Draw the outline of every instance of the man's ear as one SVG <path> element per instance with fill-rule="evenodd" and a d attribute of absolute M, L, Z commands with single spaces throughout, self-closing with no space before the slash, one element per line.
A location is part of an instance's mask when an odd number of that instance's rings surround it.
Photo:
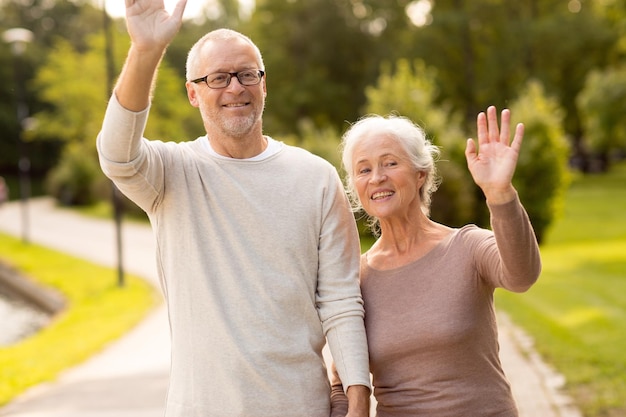
<path fill-rule="evenodd" d="M 199 107 L 199 102 L 196 89 L 194 83 L 187 81 L 185 84 L 187 92 L 188 99 L 190 103 L 193 107 Z"/>
<path fill-rule="evenodd" d="M 265 99 L 267 96 L 267 90 L 266 81 L 267 75 L 268 74 L 264 75 L 262 83 L 263 83 L 263 95 Z"/>

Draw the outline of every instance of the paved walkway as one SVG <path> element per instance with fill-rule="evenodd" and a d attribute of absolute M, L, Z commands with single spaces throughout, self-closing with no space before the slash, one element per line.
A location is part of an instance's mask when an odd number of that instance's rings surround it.
<path fill-rule="evenodd" d="M 84 363 L 63 373 L 56 381 L 36 386 L 0 410 L 0 416 L 23 417 L 162 417 L 168 380 L 169 354 L 168 324 L 165 308 L 161 305 L 133 330 L 100 353 Z M 522 331 L 514 326 L 504 314 L 499 319 L 502 363 L 511 382 L 520 411 L 520 417 L 581 417 L 580 413 L 568 405 L 570 401 L 558 391 L 564 380 L 547 367 L 532 347 L 532 342 Z M 29 217 L 29 237 L 31 242 L 70 254 L 105 266 L 116 267 L 115 230 L 113 221 L 89 219 L 69 210 L 57 209 L 51 199 L 32 199 L 28 205 Z M 125 222 L 122 230 L 124 267 L 127 272 L 140 276 L 157 286 L 158 282 L 154 257 L 155 243 L 149 226 Z M 12 203 L 0 207 L 0 231 L 22 237 L 19 203 Z"/>

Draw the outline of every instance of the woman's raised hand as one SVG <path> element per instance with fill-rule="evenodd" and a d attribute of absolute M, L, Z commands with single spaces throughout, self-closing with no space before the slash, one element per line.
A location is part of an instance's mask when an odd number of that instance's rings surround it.
<path fill-rule="evenodd" d="M 496 108 L 490 105 L 486 114 L 482 112 L 478 114 L 477 123 L 478 144 L 472 139 L 468 139 L 465 153 L 469 169 L 475 182 L 483 191 L 488 201 L 495 204 L 511 201 L 515 196 L 515 190 L 512 185 L 512 179 L 518 159 L 524 132 L 524 126 L 520 123 L 516 127 L 512 143 L 510 139 L 510 112 L 507 108 L 501 112 L 501 127 L 499 129 Z"/>
<path fill-rule="evenodd" d="M 180 28 L 185 7 L 187 0 L 179 0 L 171 14 L 166 11 L 163 0 L 125 0 L 127 29 L 131 38 L 134 47 L 148 50 L 156 48 L 157 50 L 164 49 L 172 40 Z"/>

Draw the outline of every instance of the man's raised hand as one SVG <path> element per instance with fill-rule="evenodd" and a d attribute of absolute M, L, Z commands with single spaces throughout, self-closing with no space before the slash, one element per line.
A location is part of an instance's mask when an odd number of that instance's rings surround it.
<path fill-rule="evenodd" d="M 179 0 L 171 14 L 165 9 L 163 0 L 125 0 L 127 29 L 134 47 L 149 50 L 155 48 L 159 50 L 166 48 L 172 40 L 180 28 L 187 0 Z"/>

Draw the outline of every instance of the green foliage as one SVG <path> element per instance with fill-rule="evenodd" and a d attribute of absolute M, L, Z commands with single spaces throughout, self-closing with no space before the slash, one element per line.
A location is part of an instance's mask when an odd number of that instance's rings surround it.
<path fill-rule="evenodd" d="M 100 35 L 92 36 L 88 43 L 89 47 L 86 52 L 77 51 L 67 40 L 59 39 L 55 48 L 39 71 L 34 81 L 34 86 L 39 92 L 40 99 L 49 105 L 47 109 L 35 114 L 37 122 L 34 128 L 28 132 L 30 140 L 42 140 L 56 138 L 72 143 L 89 143 L 95 148 L 95 139 L 100 130 L 104 113 L 109 96 L 104 49 L 104 38 Z M 158 82 L 154 94 L 156 98 L 151 109 L 151 117 L 145 132 L 147 137 L 178 141 L 199 136 L 203 131 L 198 111 L 188 103 L 184 82 L 166 62 L 160 66 Z M 116 48 L 114 61 L 119 65 L 123 62 L 126 46 L 126 37 L 121 38 L 119 34 L 114 43 Z"/>
<path fill-rule="evenodd" d="M 563 112 L 555 99 L 547 97 L 540 83 L 532 80 L 526 86 L 524 93 L 513 102 L 510 107 L 514 125 L 519 121 L 523 121 L 525 128 L 524 140 L 514 179 L 514 184 L 527 211 L 534 227 L 538 240 L 541 242 L 548 227 L 562 208 L 564 193 L 569 184 L 568 162 L 570 154 L 570 149 L 562 127 Z"/>
<path fill-rule="evenodd" d="M 60 202 L 65 205 L 88 205 L 95 202 L 97 195 L 95 187 L 98 181 L 104 181 L 104 177 L 100 169 L 92 146 L 82 143 L 70 143 L 64 149 L 63 153 L 59 162 L 49 173 L 46 180 L 46 189 L 49 195 L 53 196 Z"/>
<path fill-rule="evenodd" d="M 526 77 L 538 78 L 546 88 L 549 88 L 549 94 L 555 97 L 563 111 L 563 129 L 576 140 L 581 136 L 582 128 L 576 106 L 576 98 L 583 87 L 588 73 L 594 68 L 603 67 L 607 64 L 610 50 L 614 48 L 617 40 L 615 29 L 594 13 L 591 6 L 584 7 L 577 13 L 571 13 L 559 3 L 556 3 L 539 16 L 531 16 L 532 20 L 528 22 L 532 27 L 529 53 L 532 64 Z"/>
<path fill-rule="evenodd" d="M 339 149 L 341 140 L 340 134 L 333 127 L 320 128 L 316 128 L 314 124 L 309 120 L 301 120 L 298 129 L 298 134 L 281 136 L 279 139 L 291 145 L 301 147 L 323 158 L 335 166 L 339 173 L 341 171 L 341 158 Z"/>
<path fill-rule="evenodd" d="M 367 104 L 365 108 L 367 113 L 385 114 L 396 112 L 411 118 L 417 123 L 424 127 L 428 126 L 430 131 L 430 126 L 427 122 L 428 118 L 432 119 L 440 115 L 441 110 L 435 109 L 433 105 L 438 93 L 436 86 L 436 73 L 434 69 L 427 67 L 423 61 L 419 60 L 410 61 L 406 59 L 396 61 L 394 69 L 389 63 L 383 64 L 375 87 L 367 86 L 366 91 Z"/>
<path fill-rule="evenodd" d="M 186 21 L 165 56 L 146 136 L 153 139 L 178 140 L 193 138 L 204 132 L 196 110 L 186 103 L 183 81 L 184 63 L 188 49 L 200 35 L 219 26 L 232 27 L 250 35 L 263 51 L 267 67 L 268 99 L 263 126 L 270 135 L 296 135 L 302 123 L 311 123 L 319 130 L 329 126 L 339 132 L 358 117 L 367 103 L 365 87 L 374 84 L 381 71 L 381 63 L 420 59 L 434 74 L 430 81 L 436 91 L 431 105 L 444 109 L 444 126 L 462 132 L 473 128 L 476 113 L 492 104 L 502 108 L 518 95 L 528 79 L 538 78 L 563 110 L 562 127 L 576 146 L 583 136 L 597 140 L 575 103 L 590 71 L 623 65 L 626 48 L 626 7 L 620 2 L 585 2 L 565 4 L 559 1 L 443 0 L 431 2 L 432 8 L 421 26 L 413 25 L 405 12 L 411 0 L 320 0 L 302 1 L 258 0 L 250 18 L 241 19 L 237 0 L 221 0 L 207 7 L 204 17 Z M 0 29 L 21 26 L 33 31 L 37 40 L 28 46 L 18 75 L 28 85 L 26 101 L 41 127 L 28 134 L 29 138 L 56 141 L 93 140 L 109 93 L 102 35 L 103 13 L 88 0 L 32 0 L 26 8 L 20 0 L 1 0 Z M 460 207 L 448 206 L 445 184 L 434 197 L 443 203 L 438 209 L 462 212 L 461 217 L 485 221 L 482 197 L 471 185 L 462 186 L 460 181 L 469 179 L 458 154 L 463 145 L 462 135 L 436 131 L 435 121 L 428 120 L 425 127 L 446 153 L 440 166 L 445 182 L 455 180 L 452 194 L 465 193 Z M 0 170 L 14 169 L 15 147 L 18 132 L 13 103 L 15 87 L 8 82 L 0 85 L 3 100 L 0 104 L 0 128 L 10 140 L 0 141 Z M 123 19 L 114 22 L 115 74 L 119 71 L 129 44 Z M 6 80 L 13 80 L 13 58 L 4 42 L 0 46 L 0 75 Z M 58 152 L 37 152 L 33 163 L 46 168 L 56 162 Z M 414 120 L 423 124 L 423 117 Z"/>
<path fill-rule="evenodd" d="M 620 22 L 609 18 L 596 10 L 604 7 L 582 1 L 580 10 L 569 9 L 567 2 L 558 1 L 450 0 L 433 1 L 432 24 L 418 28 L 413 46 L 412 55 L 423 59 L 438 70 L 438 82 L 442 96 L 455 110 L 463 113 L 467 124 L 471 125 L 477 112 L 492 104 L 502 108 L 509 105 L 509 100 L 519 95 L 529 79 L 539 79 L 563 110 L 563 126 L 569 137 L 576 142 L 582 135 L 579 117 L 575 104 L 576 97 L 582 88 L 588 72 L 596 67 L 603 67 L 617 46 L 619 27 L 623 21 L 623 14 Z"/>
<path fill-rule="evenodd" d="M 609 174 L 578 176 L 567 193 L 564 214 L 549 231 L 542 247 L 543 272 L 537 284 L 527 294 L 515 294 L 503 291 L 497 293 L 497 306 L 511 315 L 515 322 L 532 335 L 539 353 L 566 378 L 566 391 L 587 417 L 616 417 L 626 415 L 626 385 L 623 380 L 626 369 L 626 355 L 623 348 L 626 344 L 626 281 L 623 276 L 626 269 L 626 218 L 623 213 L 626 208 L 626 164 L 620 163 Z"/>
<path fill-rule="evenodd" d="M 49 54 L 46 64 L 40 69 L 33 83 L 33 87 L 38 90 L 40 99 L 52 107 L 35 114 L 36 124 L 34 128 L 28 131 L 28 138 L 32 140 L 59 139 L 69 142 L 83 143 L 93 141 L 99 131 L 104 110 L 102 104 L 106 93 L 105 84 L 101 81 L 106 79 L 105 68 L 102 57 L 102 50 L 91 49 L 86 53 L 77 52 L 69 42 L 63 39 L 59 39 L 53 52 Z M 92 44 L 98 38 L 92 38 Z"/>
<path fill-rule="evenodd" d="M 433 2 L 432 23 L 418 28 L 409 53 L 424 60 L 431 66 L 437 69 L 438 75 L 437 81 L 441 95 L 455 110 L 463 114 L 465 124 L 471 127 L 477 113 L 492 104 L 502 107 L 506 100 L 516 95 L 517 90 L 525 75 L 525 66 L 522 61 L 525 57 L 524 49 L 529 38 L 528 28 L 533 24 L 525 18 L 524 2 L 449 0 L 440 0 Z"/>
<path fill-rule="evenodd" d="M 165 141 L 174 141 L 178 142 L 194 139 L 206 133 L 203 126 L 199 111 L 188 102 L 185 86 L 185 78 L 177 75 L 176 71 L 169 66 L 162 64 L 159 70 L 157 83 L 146 129 L 145 136 L 150 139 L 157 139 Z"/>
<path fill-rule="evenodd" d="M 586 134 L 586 143 L 592 152 L 602 157 L 606 162 L 610 162 L 610 155 L 619 151 L 626 152 L 626 110 L 626 64 L 618 68 L 612 68 L 604 70 L 595 70 L 590 73 L 586 81 L 585 86 L 577 98 L 577 105 L 582 119 Z"/>
<path fill-rule="evenodd" d="M 0 13 L 2 26 L 11 27 L 22 27 L 31 30 L 34 34 L 35 42 L 29 45 L 29 49 L 38 49 L 40 53 L 46 51 L 54 45 L 57 38 L 65 39 L 78 49 L 84 51 L 87 47 L 86 42 L 90 35 L 98 31 L 101 27 L 103 19 L 103 12 L 97 8 L 98 3 L 91 0 L 56 0 L 52 2 L 45 0 L 29 0 L 27 4 L 21 0 L 0 0 Z"/>
<path fill-rule="evenodd" d="M 69 41 L 59 39 L 54 50 L 49 54 L 45 64 L 41 66 L 33 84 L 38 91 L 40 99 L 47 104 L 47 108 L 35 114 L 36 124 L 27 134 L 27 138 L 32 141 L 53 140 L 63 140 L 66 145 L 58 164 L 51 172 L 47 180 L 49 191 L 63 203 L 74 204 L 90 204 L 98 194 L 104 180 L 99 168 L 95 148 L 96 138 L 100 130 L 109 94 L 105 61 L 105 44 L 102 35 L 94 35 L 87 42 L 88 47 L 85 52 L 78 51 Z M 155 91 L 156 99 L 151 109 L 151 115 L 144 135 L 153 139 L 181 141 L 195 138 L 203 134 L 203 127 L 197 110 L 188 103 L 183 79 L 167 63 L 162 63 L 159 73 L 159 78 Z M 118 33 L 115 42 L 114 60 L 120 64 L 124 58 L 126 39 Z"/>
<path fill-rule="evenodd" d="M 25 85 L 24 98 L 25 109 L 29 116 L 38 112 L 47 106 L 38 99 L 38 92 L 32 82 L 37 70 L 55 44 L 57 39 L 64 39 L 77 49 L 83 51 L 88 47 L 86 43 L 89 36 L 101 28 L 102 14 L 90 0 L 56 0 L 52 2 L 45 0 L 30 0 L 26 3 L 20 0 L 0 0 L 0 33 L 7 29 L 18 27 L 30 30 L 33 34 L 33 41 L 24 47 L 24 51 L 20 57 L 11 56 L 9 46 L 0 40 L 0 76 L 3 81 L 0 85 L 0 129 L 3 133 L 3 139 L 0 143 L 0 170 L 13 170 L 17 167 L 15 149 L 19 131 L 15 108 L 17 91 L 16 82 Z M 39 175 L 55 163 L 59 153 L 60 144 L 49 141 L 45 143 L 29 143 L 32 170 L 35 175 Z"/>
<path fill-rule="evenodd" d="M 35 334 L 13 345 L 0 348 L 0 405 L 8 402 L 31 386 L 54 379 L 62 371 L 83 361 L 103 348 L 106 344 L 122 335 L 139 322 L 158 301 L 155 291 L 145 281 L 133 276 L 128 276 L 124 288 L 117 287 L 115 272 L 66 255 L 31 244 L 25 245 L 16 239 L 0 234 L 3 261 L 10 264 L 31 279 L 62 294 L 66 300 L 66 308 L 56 316 L 48 326 Z"/>
<path fill-rule="evenodd" d="M 306 1 L 257 1 L 255 13 L 250 22 L 241 28 L 257 43 L 263 54 L 267 75 L 268 96 L 264 124 L 267 131 L 274 135 L 295 133 L 302 119 L 312 121 L 317 127 L 332 126 L 336 129 L 341 129 L 346 120 L 351 121 L 357 117 L 358 109 L 363 102 L 363 92 L 372 68 L 372 56 L 368 54 L 372 39 L 361 31 L 352 13 L 340 2 L 333 0 L 310 0 Z"/>

